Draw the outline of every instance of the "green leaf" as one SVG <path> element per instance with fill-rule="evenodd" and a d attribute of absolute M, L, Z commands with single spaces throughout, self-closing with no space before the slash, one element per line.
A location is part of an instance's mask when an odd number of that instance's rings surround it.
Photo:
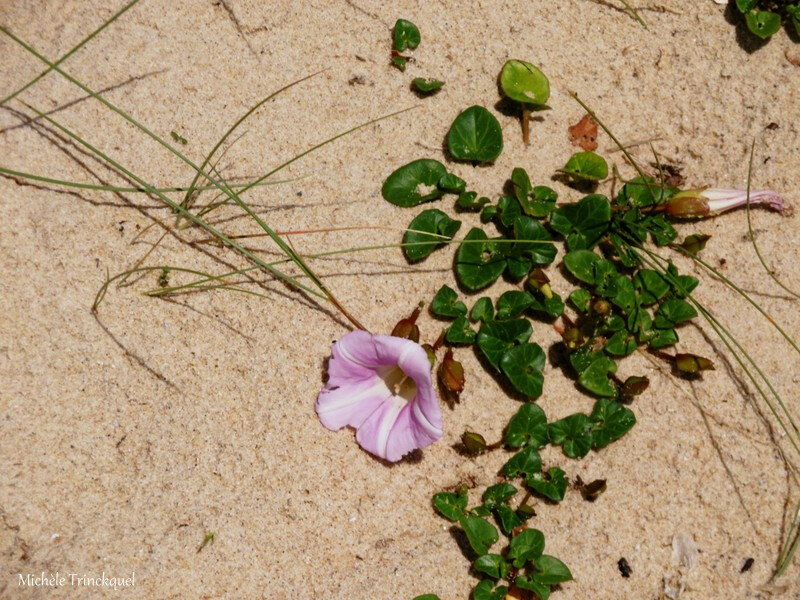
<path fill-rule="evenodd" d="M 566 237 L 568 250 L 591 249 L 600 239 L 607 232 L 611 217 L 611 209 L 609 201 L 604 195 L 593 194 L 583 198 L 578 203 L 563 205 L 552 212 L 550 223 L 552 228 Z"/>
<path fill-rule="evenodd" d="M 514 221 L 513 226 L 515 239 L 519 240 L 512 245 L 508 257 L 515 258 L 523 257 L 527 258 L 532 266 L 545 266 L 554 262 L 557 252 L 553 243 L 544 243 L 552 240 L 551 235 L 542 223 L 532 218 L 525 216 L 518 216 Z"/>
<path fill-rule="evenodd" d="M 397 52 L 402 52 L 407 49 L 415 49 L 419 44 L 421 40 L 421 36 L 419 30 L 415 24 L 405 19 L 398 19 L 395 24 L 393 30 L 393 47 Z"/>
<path fill-rule="evenodd" d="M 382 186 L 382 195 L 384 199 L 397 206 L 406 207 L 415 206 L 428 201 L 434 200 L 442 196 L 443 192 L 438 186 L 438 182 L 447 172 L 443 164 L 433 159 L 418 159 L 400 167 L 390 174 Z"/>
<path fill-rule="evenodd" d="M 697 316 L 697 312 L 693 306 L 686 301 L 678 298 L 674 298 L 665 301 L 660 305 L 655 317 L 653 324 L 657 329 L 671 329 L 678 324 L 692 319 Z"/>
<path fill-rule="evenodd" d="M 534 217 L 547 217 L 555 208 L 558 195 L 556 191 L 547 186 L 535 186 L 527 203 L 521 203 L 525 213 Z"/>
<path fill-rule="evenodd" d="M 515 448 L 530 446 L 537 448 L 543 447 L 549 441 L 546 415 L 541 407 L 532 403 L 525 403 L 509 421 L 504 438 L 504 442 L 508 447 Z"/>
<path fill-rule="evenodd" d="M 613 360 L 604 356 L 600 356 L 591 362 L 579 375 L 579 382 L 582 387 L 594 395 L 604 397 L 614 397 L 616 394 L 616 389 L 609 380 L 608 373 L 612 373 L 616 372 L 617 366 Z"/>
<path fill-rule="evenodd" d="M 542 394 L 543 380 L 542 372 L 545 362 L 545 354 L 539 345 L 534 343 L 524 343 L 506 351 L 503 355 L 501 361 L 501 368 L 517 391 L 530 398 L 537 398 Z"/>
<path fill-rule="evenodd" d="M 781 26 L 781 15 L 771 11 L 754 10 L 749 12 L 745 16 L 746 24 L 751 32 L 762 39 L 767 39 L 777 32 Z"/>
<path fill-rule="evenodd" d="M 461 193 L 465 191 L 466 183 L 463 179 L 451 173 L 447 173 L 441 177 L 438 183 L 439 188 L 446 191 L 456 193 Z"/>
<path fill-rule="evenodd" d="M 497 371 L 501 371 L 501 362 L 504 354 L 517 344 L 525 343 L 530 337 L 532 330 L 529 320 L 524 319 L 506 321 L 484 321 L 478 333 L 477 340 L 478 346 L 488 361 Z"/>
<path fill-rule="evenodd" d="M 476 301 L 470 312 L 470 317 L 473 322 L 480 321 L 485 322 L 493 320 L 494 314 L 494 309 L 492 301 L 489 297 L 482 297 Z"/>
<path fill-rule="evenodd" d="M 521 314 L 533 303 L 533 298 L 529 293 L 517 290 L 510 290 L 502 294 L 497 301 L 497 305 L 496 320 L 506 320 L 518 317 Z"/>
<path fill-rule="evenodd" d="M 470 323 L 466 316 L 463 315 L 456 318 L 456 319 L 447 330 L 445 337 L 446 341 L 451 344 L 470 344 L 474 343 L 477 335 L 475 331 L 471 328 Z"/>
<path fill-rule="evenodd" d="M 634 283 L 636 288 L 639 293 L 639 298 L 642 305 L 649 306 L 654 304 L 665 296 L 670 290 L 670 286 L 664 278 L 656 271 L 647 269 L 640 269 L 634 277 Z"/>
<path fill-rule="evenodd" d="M 480 505 L 475 507 L 468 512 L 469 515 L 472 516 L 486 517 L 491 516 L 492 512 L 486 508 L 482 505 Z"/>
<path fill-rule="evenodd" d="M 457 207 L 462 210 L 475 212 L 479 211 L 489 202 L 489 198 L 485 197 L 477 198 L 477 192 L 471 191 L 461 193 L 458 198 L 456 204 Z"/>
<path fill-rule="evenodd" d="M 504 599 L 509 589 L 505 586 L 494 587 L 495 583 L 493 580 L 487 579 L 478 583 L 473 590 L 472 595 L 472 600 L 504 600 Z"/>
<path fill-rule="evenodd" d="M 564 265 L 573 276 L 580 281 L 593 285 L 595 284 L 595 264 L 601 260 L 601 257 L 589 250 L 573 250 L 565 255 L 563 259 Z"/>
<path fill-rule="evenodd" d="M 406 257 L 410 262 L 417 262 L 427 257 L 438 247 L 454 236 L 461 226 L 461 221 L 452 219 L 445 213 L 437 209 L 427 209 L 415 217 L 408 226 L 409 231 L 404 232 L 403 244 L 414 244 L 404 246 L 403 250 Z"/>
<path fill-rule="evenodd" d="M 588 453 L 592 445 L 592 424 L 587 415 L 581 413 L 577 413 L 554 422 L 549 425 L 549 436 L 552 443 L 556 445 L 561 445 L 565 455 L 571 458 L 582 458 Z"/>
<path fill-rule="evenodd" d="M 544 534 L 539 530 L 530 528 L 522 531 L 511 539 L 507 556 L 508 558 L 513 560 L 513 564 L 515 568 L 520 568 L 530 561 L 535 561 L 541 557 L 545 546 Z"/>
<path fill-rule="evenodd" d="M 526 590 L 533 591 L 537 600 L 549 600 L 550 594 L 550 589 L 547 585 L 540 583 L 533 578 L 533 576 L 521 575 L 515 581 L 515 585 L 521 589 Z"/>
<path fill-rule="evenodd" d="M 408 60 L 408 58 L 403 56 L 393 56 L 391 59 L 391 63 L 396 67 L 402 72 L 405 72 Z"/>
<path fill-rule="evenodd" d="M 573 579 L 571 572 L 563 562 L 556 558 L 548 555 L 541 555 L 535 562 L 535 566 L 538 572 L 533 575 L 533 579 L 538 582 L 545 585 L 554 585 L 568 581 Z"/>
<path fill-rule="evenodd" d="M 515 486 L 507 482 L 503 482 L 491 486 L 487 488 L 482 496 L 482 503 L 487 509 L 492 510 L 501 504 L 504 504 L 516 494 L 518 490 Z"/>
<path fill-rule="evenodd" d="M 679 341 L 679 337 L 674 329 L 656 329 L 653 336 L 649 340 L 649 347 L 655 350 L 660 349 L 674 345 Z"/>
<path fill-rule="evenodd" d="M 458 293 L 447 285 L 443 285 L 437 292 L 432 300 L 430 307 L 433 314 L 440 317 L 451 318 L 455 318 L 466 315 L 467 311 L 466 305 L 462 302 L 458 300 Z"/>
<path fill-rule="evenodd" d="M 554 210 L 556 201 L 558 196 L 556 192 L 547 186 L 539 186 L 533 187 L 526 171 L 521 168 L 514 168 L 511 179 L 515 196 L 524 213 L 527 215 L 535 217 L 546 217 Z"/>
<path fill-rule="evenodd" d="M 593 437 L 593 445 L 594 449 L 600 449 L 627 433 L 637 423 L 634 413 L 617 402 L 602 398 L 597 401 L 589 419 L 594 422 Z"/>
<path fill-rule="evenodd" d="M 498 121 L 491 113 L 482 106 L 475 105 L 468 108 L 458 115 L 451 126 L 447 138 L 448 147 L 451 154 L 455 159 L 489 163 L 494 161 L 499 155 L 503 148 L 502 132 Z"/>
<path fill-rule="evenodd" d="M 640 177 L 636 177 L 625 184 L 621 189 L 616 199 L 617 204 L 622 206 L 645 207 L 664 202 L 678 191 L 677 189 L 662 184 L 649 177 L 644 178 Z"/>
<path fill-rule="evenodd" d="M 512 478 L 521 475 L 528 477 L 541 470 L 541 459 L 537 449 L 532 446 L 528 446 L 521 450 L 514 455 L 506 462 L 502 468 L 503 474 L 508 478 Z"/>
<path fill-rule="evenodd" d="M 475 552 L 479 555 L 486 554 L 489 548 L 500 538 L 497 529 L 483 518 L 472 516 L 462 516 L 459 521 L 464 530 L 470 545 Z"/>
<path fill-rule="evenodd" d="M 525 169 L 518 167 L 513 169 L 511 179 L 515 195 L 521 206 L 526 201 L 533 188 L 529 177 Z"/>
<path fill-rule="evenodd" d="M 511 230 L 518 217 L 522 215 L 521 207 L 518 201 L 514 198 L 510 196 L 502 196 L 498 199 L 496 219 L 506 228 Z"/>
<path fill-rule="evenodd" d="M 742 13 L 746 13 L 753 9 L 757 5 L 758 0 L 736 0 L 737 7 Z"/>
<path fill-rule="evenodd" d="M 456 259 L 456 274 L 459 282 L 469 291 L 476 291 L 489 285 L 497 279 L 506 268 L 506 261 L 502 252 L 486 235 L 484 231 L 478 228 L 473 228 L 465 237 L 457 252 Z"/>
<path fill-rule="evenodd" d="M 591 151 L 586 151 L 574 154 L 560 171 L 576 179 L 581 180 L 597 181 L 605 179 L 608 175 L 608 166 L 606 161 L 602 157 Z"/>
<path fill-rule="evenodd" d="M 610 354 L 621 357 L 630 355 L 637 347 L 636 339 L 624 330 L 620 330 L 610 337 L 605 346 L 605 350 Z"/>
<path fill-rule="evenodd" d="M 584 313 L 588 311 L 591 294 L 586 290 L 582 288 L 578 288 L 571 292 L 569 298 L 572 303 L 579 312 Z M 566 256 L 564 261 L 566 264 Z"/>
<path fill-rule="evenodd" d="M 424 594 L 415 597 L 411 600 L 440 600 L 439 596 L 435 594 Z"/>
<path fill-rule="evenodd" d="M 432 94 L 438 91 L 443 87 L 444 83 L 443 81 L 432 78 L 425 78 L 417 77 L 412 80 L 412 86 L 419 92 L 423 94 Z"/>
<path fill-rule="evenodd" d="M 538 68 L 530 63 L 519 60 L 509 60 L 503 66 L 500 76 L 500 85 L 504 94 L 511 99 L 518 102 L 540 106 L 545 105 L 550 95 L 549 79 Z"/>
<path fill-rule="evenodd" d="M 432 503 L 434 507 L 439 514 L 453 522 L 458 521 L 466 509 L 468 499 L 466 494 L 459 494 L 448 492 L 442 492 L 434 495 L 432 499 Z"/>
<path fill-rule="evenodd" d="M 510 569 L 510 566 L 501 555 L 495 554 L 485 554 L 474 561 L 472 567 L 476 572 L 483 573 L 494 579 L 506 578 Z"/>
<path fill-rule="evenodd" d="M 532 474 L 526 478 L 526 484 L 530 489 L 554 502 L 561 502 L 565 495 L 568 483 L 564 471 L 557 467 L 551 467 L 546 474 L 539 472 Z"/>
<path fill-rule="evenodd" d="M 515 529 L 524 523 L 523 519 L 511 508 L 506 504 L 500 504 L 495 509 L 496 514 L 502 529 L 505 534 L 510 535 L 513 531 Z"/>
<path fill-rule="evenodd" d="M 533 312 L 540 313 L 551 319 L 555 319 L 563 314 L 565 306 L 563 301 L 557 293 L 552 292 L 551 298 L 545 297 L 543 294 L 539 293 L 534 296 L 534 303 L 531 305 L 529 310 Z"/>

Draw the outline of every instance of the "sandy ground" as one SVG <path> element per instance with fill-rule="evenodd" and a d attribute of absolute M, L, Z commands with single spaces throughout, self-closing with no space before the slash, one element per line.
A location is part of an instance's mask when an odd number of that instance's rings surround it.
<path fill-rule="evenodd" d="M 18 574 L 135 575 L 136 585 L 115 595 L 134 598 L 407 598 L 433 591 L 444 599 L 466 598 L 475 580 L 447 524 L 430 510 L 430 494 L 468 480 L 476 500 L 505 458 L 497 453 L 465 460 L 452 447 L 467 426 L 494 440 L 519 404 L 507 398 L 469 350 L 456 353 L 468 370 L 468 385 L 460 406 L 445 412 L 445 436 L 416 462 L 387 467 L 357 448 L 352 431 L 328 432 L 317 421 L 313 407 L 330 343 L 347 331 L 338 317 L 264 276 L 260 288 L 271 300 L 220 291 L 156 301 L 140 294 L 156 284 L 156 274 L 110 290 L 96 317 L 89 308 L 107 273 L 124 271 L 150 249 L 173 219 L 155 197 L 87 191 L 76 192 L 0 179 L 0 598 L 89 597 L 86 588 L 19 588 Z M 744 49 L 720 7 L 711 1 L 663 0 L 643 13 L 649 33 L 623 12 L 594 2 L 399 2 L 390 8 L 365 1 L 143 1 L 66 63 L 64 68 L 165 137 L 174 129 L 189 141 L 182 151 L 199 161 L 234 120 L 263 96 L 298 77 L 327 69 L 264 106 L 219 165 L 225 176 L 255 176 L 307 147 L 369 118 L 417 104 L 418 109 L 350 135 L 283 172 L 307 179 L 251 192 L 252 205 L 278 230 L 353 225 L 404 226 L 416 212 L 393 207 L 380 198 L 381 181 L 397 166 L 417 157 L 442 158 L 441 143 L 453 117 L 468 105 L 497 103 L 496 75 L 506 58 L 538 62 L 552 80 L 551 110 L 533 128 L 533 146 L 523 148 L 516 118 L 498 113 L 507 146 L 494 168 L 450 165 L 480 192 L 495 196 L 515 165 L 525 166 L 536 183 L 552 183 L 567 201 L 580 197 L 549 178 L 572 152 L 565 130 L 583 115 L 567 91 L 587 99 L 625 142 L 657 137 L 656 149 L 682 163 L 690 185 L 732 187 L 745 184 L 749 143 L 756 137 L 754 186 L 773 188 L 800 202 L 800 70 L 785 58 L 800 51 L 782 32 L 766 47 Z M 694 384 L 674 380 L 640 355 L 623 362 L 621 374 L 648 374 L 652 388 L 633 405 L 640 423 L 622 441 L 577 463 L 548 451 L 545 460 L 585 479 L 607 478 L 609 490 L 593 505 L 572 490 L 558 507 L 537 503 L 533 525 L 546 532 L 548 552 L 566 561 L 576 578 L 553 598 L 654 599 L 682 581 L 685 599 L 759 598 L 777 553 L 788 493 L 797 501 L 797 489 L 773 443 L 781 437 L 719 350 L 716 338 L 690 326 L 682 334 L 682 349 L 712 356 L 719 368 Z M 442 250 L 413 270 L 394 248 L 314 263 L 343 301 L 373 331 L 386 331 L 451 277 L 452 250 Z M 184 164 L 54 73 L 23 97 L 52 115 L 155 185 L 186 185 L 193 174 Z M 122 183 L 120 178 L 47 127 L 26 125 L 27 108 L 0 111 L 0 163 L 6 167 L 78 181 Z M 59 57 L 122 5 L 121 1 L 3 1 L 0 21 L 49 57 Z M 713 234 L 704 256 L 752 293 L 790 333 L 800 333 L 797 306 L 766 278 L 747 240 L 744 212 L 680 229 Z M 713 280 L 705 282 L 697 296 L 738 331 L 794 407 L 799 363 L 755 312 Z M 768 262 L 789 282 L 800 281 L 798 219 L 758 211 L 753 215 Z M 243 260 L 214 246 L 187 244 L 205 236 L 190 230 L 167 236 L 146 261 L 223 272 Z M 552 419 L 589 408 L 593 402 L 548 364 L 542 405 Z M 388 66 L 389 29 L 398 16 L 416 21 L 424 39 L 405 75 Z M 41 70 L 38 62 L 4 37 L 0 42 L 0 95 L 17 87 Z M 303 253 L 398 240 L 400 234 L 364 231 L 293 238 Z M 420 101 L 407 89 L 414 76 L 436 76 L 448 82 L 437 96 Z M 676 536 L 691 537 L 698 550 L 693 569 L 675 563 L 672 546 Z M 257 227 L 232 209 L 215 218 L 230 233 L 253 233 Z M 781 580 L 784 598 L 800 598 L 797 567 Z M 533 338 L 546 348 L 559 339 L 551 327 L 537 322 Z M 420 327 L 430 341 L 442 325 L 424 314 Z M 634 573 L 622 579 L 616 561 L 625 556 Z M 251 245 L 271 257 L 275 248 L 258 238 Z M 747 556 L 756 559 L 749 573 L 738 572 Z M 568 283 L 555 279 L 555 290 L 568 294 Z M 208 530 L 216 540 L 197 552 Z"/>

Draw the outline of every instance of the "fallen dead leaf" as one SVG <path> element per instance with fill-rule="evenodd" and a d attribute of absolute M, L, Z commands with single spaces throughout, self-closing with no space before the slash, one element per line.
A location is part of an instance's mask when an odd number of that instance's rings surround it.
<path fill-rule="evenodd" d="M 580 146 L 584 151 L 592 151 L 598 148 L 597 140 L 598 130 L 597 124 L 588 113 L 579 122 L 568 129 L 572 145 Z"/>

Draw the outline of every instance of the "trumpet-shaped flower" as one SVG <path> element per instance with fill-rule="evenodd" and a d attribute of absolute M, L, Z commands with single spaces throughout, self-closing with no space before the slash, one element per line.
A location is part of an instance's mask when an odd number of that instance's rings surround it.
<path fill-rule="evenodd" d="M 687 218 L 700 218 L 714 215 L 746 205 L 748 201 L 748 190 L 734 189 L 707 189 L 705 190 L 688 190 L 680 192 L 671 197 L 664 205 L 664 210 L 669 216 Z M 783 213 L 789 212 L 789 204 L 777 193 L 767 190 L 757 190 L 749 192 L 749 201 L 751 206 L 760 205 L 766 206 L 773 210 Z"/>
<path fill-rule="evenodd" d="M 386 335 L 374 335 L 364 331 L 353 331 L 334 343 L 328 369 L 328 380 L 316 401 L 316 410 L 322 424 L 329 429 L 338 430 L 346 426 L 355 427 L 357 442 L 367 451 L 381 458 L 394 462 L 413 450 L 426 447 L 439 439 L 442 434 L 442 415 L 431 377 L 431 365 L 426 351 L 418 344 L 410 340 Z"/>

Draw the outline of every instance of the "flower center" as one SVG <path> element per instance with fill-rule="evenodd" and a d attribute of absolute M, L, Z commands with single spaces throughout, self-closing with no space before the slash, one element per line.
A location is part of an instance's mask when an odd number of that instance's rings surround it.
<path fill-rule="evenodd" d="M 403 398 L 407 402 L 412 402 L 417 393 L 417 386 L 413 379 L 406 375 L 399 366 L 390 366 L 379 370 L 379 374 L 387 387 L 394 396 Z"/>

